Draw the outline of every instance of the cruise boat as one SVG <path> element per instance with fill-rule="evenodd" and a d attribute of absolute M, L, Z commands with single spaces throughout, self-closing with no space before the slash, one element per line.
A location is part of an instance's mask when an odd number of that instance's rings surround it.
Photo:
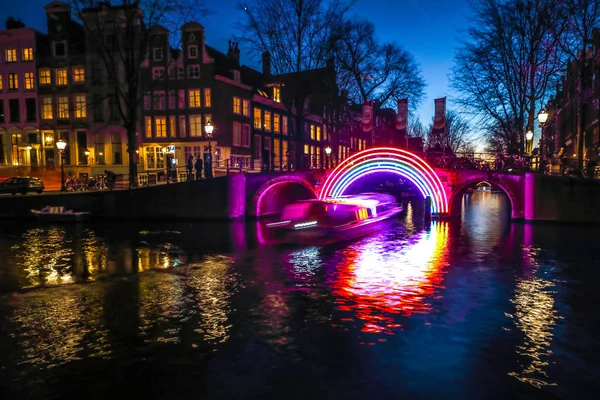
<path fill-rule="evenodd" d="M 300 201 L 287 206 L 282 211 L 280 221 L 268 224 L 267 227 L 275 229 L 278 240 L 284 244 L 313 245 L 321 245 L 354 239 L 371 233 L 381 228 L 383 222 L 401 213 L 403 209 L 392 195 L 380 193 L 364 193 L 359 195 L 347 196 L 333 199 Z"/>

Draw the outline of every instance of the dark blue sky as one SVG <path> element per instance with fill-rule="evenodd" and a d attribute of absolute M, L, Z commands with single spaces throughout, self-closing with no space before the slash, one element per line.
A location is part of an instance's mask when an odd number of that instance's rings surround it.
<path fill-rule="evenodd" d="M 421 66 L 427 84 L 425 100 L 416 112 L 425 126 L 430 122 L 434 111 L 433 98 L 453 95 L 448 86 L 448 74 L 452 65 L 452 58 L 461 31 L 467 28 L 467 16 L 470 11 L 468 0 L 358 0 L 352 12 L 375 22 L 378 37 L 383 41 L 396 41 L 412 54 Z M 227 51 L 227 42 L 234 35 L 236 23 L 242 16 L 235 6 L 239 0 L 205 0 L 212 14 L 201 22 L 205 27 L 207 43 L 223 51 Z M 46 33 L 45 13 L 43 7 L 51 0 L 5 0 L 0 10 L 0 18 L 3 25 L 8 15 L 20 18 L 28 25 Z M 249 64 L 253 61 L 242 53 L 242 63 Z M 448 108 L 452 108 L 452 102 L 449 98 Z"/>

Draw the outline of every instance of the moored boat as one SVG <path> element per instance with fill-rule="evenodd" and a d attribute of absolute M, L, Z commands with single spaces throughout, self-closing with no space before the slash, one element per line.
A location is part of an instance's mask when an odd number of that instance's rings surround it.
<path fill-rule="evenodd" d="M 300 201 L 287 206 L 282 211 L 280 221 L 268 224 L 267 227 L 275 229 L 280 242 L 286 244 L 311 245 L 321 245 L 350 240 L 369 234 L 381 228 L 384 222 L 399 214 L 403 209 L 396 201 L 395 197 L 387 194 L 377 193 L 365 193 L 360 195 L 346 196 L 333 199 Z"/>
<path fill-rule="evenodd" d="M 30 210 L 38 219 L 42 221 L 53 222 L 75 222 L 87 220 L 91 216 L 90 212 L 77 212 L 72 210 L 68 210 L 61 206 L 47 206 L 39 210 Z"/>

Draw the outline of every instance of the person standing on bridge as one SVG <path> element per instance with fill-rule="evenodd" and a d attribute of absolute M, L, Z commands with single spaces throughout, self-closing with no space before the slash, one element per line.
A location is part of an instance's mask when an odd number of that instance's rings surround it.
<path fill-rule="evenodd" d="M 188 159 L 186 164 L 187 176 L 187 181 L 192 180 L 192 176 L 194 164 L 193 157 L 191 154 Z"/>
<path fill-rule="evenodd" d="M 201 155 L 198 155 L 195 162 L 196 178 L 196 180 L 200 180 L 202 176 L 203 162 Z"/>

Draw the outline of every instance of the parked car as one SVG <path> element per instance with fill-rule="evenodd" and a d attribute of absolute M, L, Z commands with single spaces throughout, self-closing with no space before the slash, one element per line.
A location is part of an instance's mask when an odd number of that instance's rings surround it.
<path fill-rule="evenodd" d="M 45 188 L 43 181 L 41 179 L 34 177 L 12 177 L 0 182 L 0 194 L 7 193 L 12 193 L 14 196 L 17 192 L 24 195 L 30 192 L 35 192 L 41 194 Z"/>

